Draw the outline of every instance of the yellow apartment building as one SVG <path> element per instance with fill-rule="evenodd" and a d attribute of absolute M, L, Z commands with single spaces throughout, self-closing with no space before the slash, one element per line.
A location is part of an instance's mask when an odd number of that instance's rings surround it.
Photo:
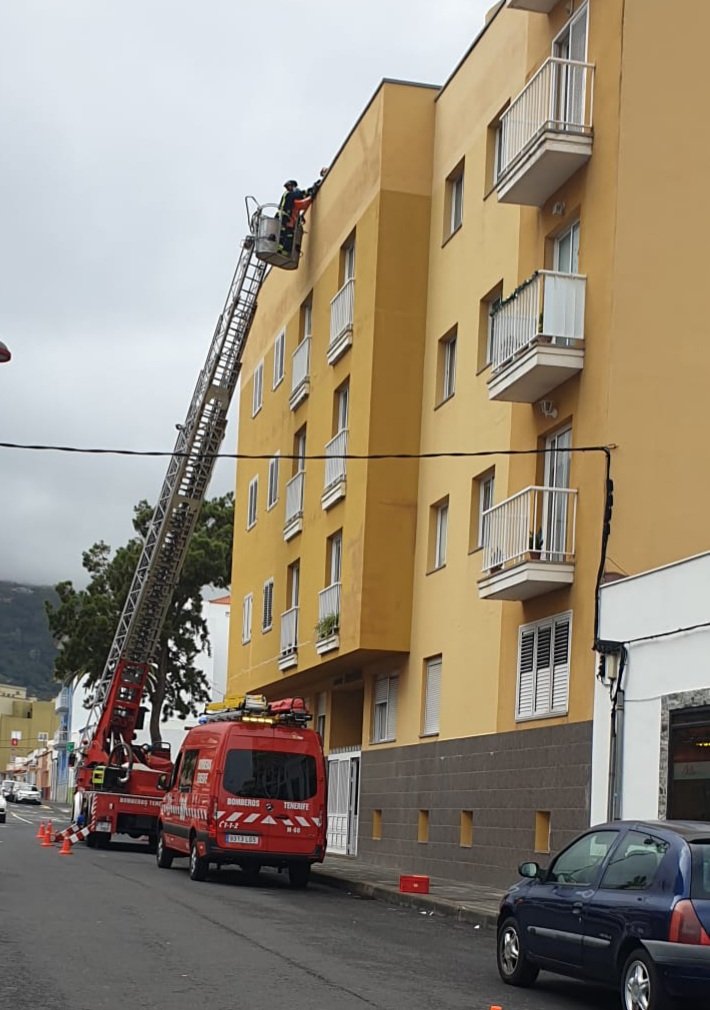
<path fill-rule="evenodd" d="M 384 80 L 341 148 L 311 210 L 301 266 L 293 274 L 273 270 L 265 283 L 243 363 L 239 452 L 266 458 L 238 462 L 229 660 L 230 689 L 307 695 L 329 754 L 329 850 L 415 871 L 506 884 L 519 861 L 557 848 L 588 823 L 597 603 L 602 578 L 633 573 L 708 549 L 704 509 L 710 481 L 702 464 L 707 421 L 704 257 L 694 248 L 704 229 L 710 146 L 698 130 L 705 109 L 697 81 L 710 9 L 697 8 L 698 29 L 677 50 L 668 45 L 668 6 L 660 0 L 508 0 L 492 8 L 486 25 L 442 88 Z M 615 486 L 610 539 L 601 539 L 607 501 L 605 445 Z"/>
<path fill-rule="evenodd" d="M 27 689 L 19 686 L 0 684 L 0 767 L 4 779 L 7 771 L 11 770 L 16 759 L 25 757 L 37 749 L 47 745 L 53 736 L 58 724 L 54 701 L 41 701 L 33 697 L 27 697 Z"/>

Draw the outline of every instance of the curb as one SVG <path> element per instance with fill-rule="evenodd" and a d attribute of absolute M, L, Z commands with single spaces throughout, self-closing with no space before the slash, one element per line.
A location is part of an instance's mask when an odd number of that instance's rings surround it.
<path fill-rule="evenodd" d="M 348 879 L 328 873 L 328 871 L 312 868 L 312 880 L 323 885 L 355 894 L 371 899 L 383 901 L 401 908 L 409 908 L 449 917 L 461 922 L 488 929 L 496 930 L 498 916 L 496 912 L 476 908 L 451 900 L 429 895 L 401 892 L 395 887 L 384 884 Z"/>

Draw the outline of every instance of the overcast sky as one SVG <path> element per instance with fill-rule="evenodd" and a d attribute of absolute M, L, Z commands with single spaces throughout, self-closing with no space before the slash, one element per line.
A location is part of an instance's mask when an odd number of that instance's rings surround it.
<path fill-rule="evenodd" d="M 0 441 L 162 450 L 173 448 L 176 423 L 183 421 L 246 230 L 244 196 L 253 193 L 262 203 L 278 200 L 286 176 L 309 184 L 331 160 L 383 76 L 442 84 L 482 26 L 491 0 L 360 0 L 354 4 L 321 0 L 298 4 L 290 0 L 59 0 L 3 0 L 0 11 L 0 338 L 12 349 L 13 361 L 0 365 Z M 67 578 L 83 585 L 82 551 L 99 539 L 118 547 L 130 537 L 133 505 L 143 497 L 155 502 L 168 460 L 83 456 L 0 449 L 0 579 L 49 584 Z M 220 462 L 209 495 L 233 489 L 234 463 Z M 235 409 L 223 450 L 235 450 Z"/>

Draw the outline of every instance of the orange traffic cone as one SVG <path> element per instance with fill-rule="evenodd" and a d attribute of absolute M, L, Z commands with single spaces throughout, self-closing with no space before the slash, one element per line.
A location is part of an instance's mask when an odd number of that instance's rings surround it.
<path fill-rule="evenodd" d="M 41 821 L 38 828 L 38 831 L 35 837 L 40 840 L 40 841 L 44 839 L 45 835 L 45 826 L 44 821 Z"/>
<path fill-rule="evenodd" d="M 64 856 L 73 855 L 72 846 L 68 836 L 65 836 L 62 843 L 62 846 L 59 852 L 59 855 Z"/>
<path fill-rule="evenodd" d="M 45 830 L 45 836 L 42 842 L 42 847 L 53 847 L 53 838 L 52 823 L 50 819 L 47 824 Z"/>

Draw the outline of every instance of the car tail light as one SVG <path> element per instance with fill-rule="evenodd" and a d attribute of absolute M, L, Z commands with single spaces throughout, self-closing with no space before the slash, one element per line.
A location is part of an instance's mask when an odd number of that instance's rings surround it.
<path fill-rule="evenodd" d="M 670 942 L 699 945 L 710 946 L 710 938 L 699 919 L 691 901 L 686 899 L 678 902 L 674 907 L 671 918 L 668 938 Z"/>
<path fill-rule="evenodd" d="M 212 802 L 211 810 L 208 811 L 207 827 L 208 835 L 212 838 L 216 839 L 217 835 L 217 800 L 215 797 Z"/>

